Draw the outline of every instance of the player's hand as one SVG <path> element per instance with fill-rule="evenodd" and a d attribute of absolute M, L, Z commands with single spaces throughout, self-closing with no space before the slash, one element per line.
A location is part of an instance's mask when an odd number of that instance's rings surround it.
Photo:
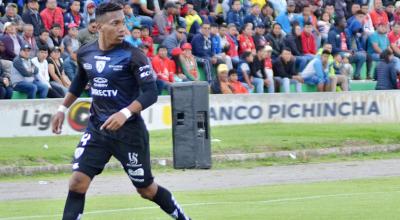
<path fill-rule="evenodd" d="M 56 134 L 61 134 L 62 129 L 62 125 L 64 121 L 65 117 L 65 113 L 61 112 L 57 112 L 53 118 L 52 121 L 52 132 Z"/>
<path fill-rule="evenodd" d="M 8 78 L 3 78 L 3 82 L 6 87 L 8 87 L 10 85 L 9 80 Z"/>
<path fill-rule="evenodd" d="M 100 130 L 107 129 L 105 130 L 115 131 L 122 127 L 126 121 L 127 120 L 126 116 L 122 113 L 120 112 L 116 112 L 118 113 L 115 113 L 108 118 L 105 123 L 101 126 Z"/>

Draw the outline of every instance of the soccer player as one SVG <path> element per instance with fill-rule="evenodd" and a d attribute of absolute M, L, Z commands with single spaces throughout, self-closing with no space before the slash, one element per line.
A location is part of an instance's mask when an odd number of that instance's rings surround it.
<path fill-rule="evenodd" d="M 125 171 L 141 196 L 156 203 L 167 213 L 175 219 L 182 220 L 190 219 L 184 213 L 169 191 L 155 183 L 151 172 L 149 146 L 149 136 L 143 120 L 140 115 L 141 111 L 156 102 L 158 93 L 149 62 L 143 52 L 124 41 L 125 30 L 123 8 L 118 4 L 110 2 L 100 4 L 96 10 L 96 20 L 99 31 L 99 39 L 80 48 L 78 52 L 78 72 L 63 103 L 59 108 L 52 122 L 53 133 L 60 134 L 67 109 L 81 94 L 88 82 L 90 82 L 93 100 L 90 110 L 91 114 L 88 126 L 77 147 L 74 154 L 73 171 L 70 181 L 68 194 L 62 220 L 76 220 L 81 218 L 84 209 L 85 195 L 92 180 L 96 175 L 100 174 L 112 155 L 120 161 Z"/>

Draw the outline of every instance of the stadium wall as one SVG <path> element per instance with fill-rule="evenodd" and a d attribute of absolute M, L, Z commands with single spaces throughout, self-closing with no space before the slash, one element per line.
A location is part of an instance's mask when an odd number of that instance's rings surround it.
<path fill-rule="evenodd" d="M 400 91 L 370 91 L 366 92 L 317 93 L 285 94 L 264 94 L 242 95 L 210 95 L 210 112 L 211 126 L 222 125 L 249 124 L 260 123 L 400 123 L 400 117 Z M 47 99 L 45 100 L 19 100 L 1 101 L 0 114 L 0 137 L 35 136 L 46 136 L 51 135 L 51 118 L 61 101 L 60 99 Z M 141 114 L 150 130 L 165 129 L 171 128 L 171 109 L 169 96 L 161 96 L 156 104 Z M 89 115 L 90 99 L 80 99 L 69 109 L 63 128 L 63 135 L 69 135 L 81 134 L 85 128 Z"/>

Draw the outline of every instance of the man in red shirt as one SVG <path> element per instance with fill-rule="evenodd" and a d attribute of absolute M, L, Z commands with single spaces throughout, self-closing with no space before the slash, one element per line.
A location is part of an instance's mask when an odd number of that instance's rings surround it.
<path fill-rule="evenodd" d="M 376 30 L 378 24 L 384 23 L 383 24 L 387 25 L 389 24 L 389 20 L 387 14 L 384 9 L 382 2 L 382 0 L 375 0 L 374 7 L 375 9 L 369 13 L 373 24 Z"/>
<path fill-rule="evenodd" d="M 301 35 L 301 39 L 303 52 L 304 55 L 315 55 L 317 51 L 316 47 L 315 38 L 312 32 L 313 30 L 313 26 L 311 22 L 306 22 L 308 23 L 305 23 L 304 29 Z"/>
<path fill-rule="evenodd" d="M 392 31 L 389 32 L 388 37 L 390 42 L 390 46 L 393 51 L 395 55 L 395 56 L 400 57 L 400 22 L 395 22 L 392 28 Z"/>
<path fill-rule="evenodd" d="M 63 12 L 61 8 L 59 7 L 57 7 L 57 1 L 55 0 L 47 0 L 46 7 L 40 14 L 41 18 L 42 18 L 44 25 L 47 30 L 50 30 L 53 24 L 57 23 L 60 24 L 61 28 L 61 33 L 64 33 L 64 21 Z"/>
<path fill-rule="evenodd" d="M 167 48 L 165 46 L 161 45 L 160 45 L 158 49 L 158 55 L 153 58 L 152 61 L 152 65 L 155 72 L 157 76 L 157 85 L 159 92 L 160 95 L 164 89 L 168 90 L 169 93 L 172 82 L 173 84 L 174 82 L 174 74 L 176 71 L 176 67 L 175 62 L 168 58 Z"/>

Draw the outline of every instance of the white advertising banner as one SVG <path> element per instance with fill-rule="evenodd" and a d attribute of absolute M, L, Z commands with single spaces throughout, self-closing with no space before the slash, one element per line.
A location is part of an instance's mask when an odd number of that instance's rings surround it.
<path fill-rule="evenodd" d="M 209 111 L 211 126 L 260 123 L 381 123 L 400 122 L 400 91 L 371 91 L 367 92 L 318 93 L 284 94 L 263 94 L 241 95 L 210 95 L 210 109 Z M 61 101 L 60 99 L 47 99 L 45 100 L 7 100 L 0 101 L 0 137 L 35 136 L 51 136 L 51 118 Z M 142 116 L 149 130 L 166 129 L 171 128 L 172 121 L 170 100 L 170 96 L 163 96 L 158 98 L 158 102 L 143 112 Z M 63 135 L 69 135 L 80 134 L 85 128 L 89 117 L 90 99 L 79 99 L 68 111 L 63 128 Z"/>

